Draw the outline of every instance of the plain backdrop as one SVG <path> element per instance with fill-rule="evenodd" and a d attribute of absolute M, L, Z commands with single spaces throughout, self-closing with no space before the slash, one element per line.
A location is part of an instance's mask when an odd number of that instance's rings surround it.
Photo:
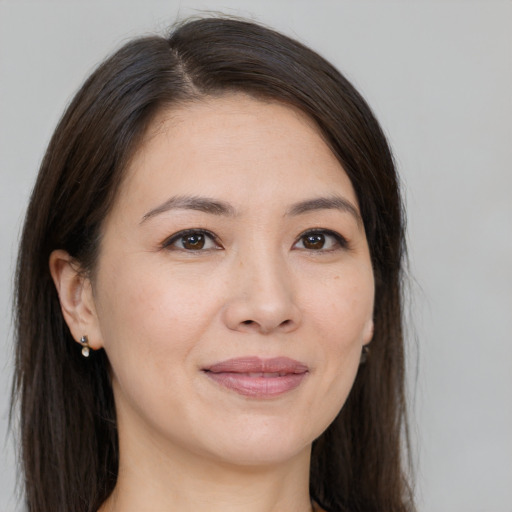
<path fill-rule="evenodd" d="M 367 1 L 285 0 L 193 1 L 0 1 L 0 372 L 0 512 L 20 511 L 15 494 L 16 473 L 12 437 L 8 432 L 8 398 L 13 366 L 12 331 L 10 305 L 16 248 L 25 207 L 43 153 L 61 112 L 83 80 L 101 59 L 128 39 L 141 33 L 164 32 L 171 21 L 206 9 L 255 18 L 300 39 L 324 55 L 349 77 L 369 101 L 390 139 L 403 181 L 409 221 L 408 230 L 412 278 L 408 312 L 409 386 L 417 477 L 416 493 L 420 512 L 512 512 L 512 1 Z"/>

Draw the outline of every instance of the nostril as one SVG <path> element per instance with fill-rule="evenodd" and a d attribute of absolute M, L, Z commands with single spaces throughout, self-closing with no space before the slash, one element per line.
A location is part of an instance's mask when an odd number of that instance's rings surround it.
<path fill-rule="evenodd" d="M 288 319 L 286 320 L 285 320 L 278 325 L 281 327 L 286 327 L 292 324 L 293 323 L 292 320 Z M 244 325 L 252 325 L 258 323 L 252 320 L 246 320 L 241 323 Z"/>
<path fill-rule="evenodd" d="M 266 311 L 261 312 L 260 316 L 256 315 L 252 316 L 246 312 L 242 312 L 243 316 L 239 314 L 239 319 L 234 318 L 232 323 L 227 325 L 232 329 L 239 329 L 243 332 L 248 333 L 254 333 L 259 332 L 263 334 L 267 334 L 273 332 L 277 332 L 276 329 L 281 332 L 292 332 L 298 325 L 298 324 L 295 318 L 289 315 L 281 315 L 282 312 Z"/>

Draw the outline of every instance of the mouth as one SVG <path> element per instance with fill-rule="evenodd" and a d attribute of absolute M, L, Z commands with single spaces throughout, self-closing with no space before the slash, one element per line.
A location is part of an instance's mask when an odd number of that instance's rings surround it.
<path fill-rule="evenodd" d="M 261 398 L 272 398 L 290 392 L 300 385 L 309 372 L 307 365 L 286 357 L 280 357 L 268 359 L 263 359 L 256 357 L 247 357 L 226 360 L 202 369 L 206 376 L 221 386 L 246 397 Z"/>

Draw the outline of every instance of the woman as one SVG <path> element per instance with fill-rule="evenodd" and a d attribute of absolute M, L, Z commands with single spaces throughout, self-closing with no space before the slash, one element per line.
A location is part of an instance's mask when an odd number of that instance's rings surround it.
<path fill-rule="evenodd" d="M 315 53 L 287 37 L 253 23 L 223 18 L 194 20 L 177 27 L 168 39 L 153 36 L 129 42 L 95 71 L 79 91 L 60 122 L 47 150 L 27 213 L 17 268 L 17 371 L 14 397 L 19 401 L 26 500 L 30 511 L 232 510 L 257 511 L 405 511 L 413 508 L 402 464 L 405 407 L 400 282 L 404 247 L 402 213 L 396 174 L 388 145 L 367 104 L 341 74 Z"/>

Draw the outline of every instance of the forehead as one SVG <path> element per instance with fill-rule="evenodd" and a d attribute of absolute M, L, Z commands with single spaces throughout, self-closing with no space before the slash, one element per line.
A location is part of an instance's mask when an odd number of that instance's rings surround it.
<path fill-rule="evenodd" d="M 224 196 L 240 192 L 239 200 L 243 200 L 243 190 L 247 192 L 246 202 L 256 193 L 268 195 L 269 191 L 292 193 L 310 187 L 312 196 L 316 193 L 324 194 L 331 187 L 340 187 L 356 203 L 350 180 L 326 143 L 316 123 L 298 109 L 278 102 L 259 99 L 241 93 L 205 98 L 161 111 L 150 124 L 139 148 L 132 159 L 126 173 L 122 194 L 147 191 L 152 186 L 154 195 L 181 192 L 193 195 L 198 188 L 203 195 Z"/>
<path fill-rule="evenodd" d="M 148 142 L 152 137 L 181 122 L 199 117 L 205 122 L 212 118 L 229 117 L 236 122 L 237 117 L 242 124 L 244 118 L 263 118 L 269 116 L 282 122 L 285 117 L 293 117 L 297 123 L 305 125 L 322 137 L 321 131 L 316 123 L 300 109 L 292 105 L 279 100 L 262 96 L 255 96 L 248 93 L 232 91 L 233 92 L 224 92 L 214 95 L 207 95 L 181 102 L 168 108 L 161 109 L 155 117 L 146 132 L 143 142 Z"/>

